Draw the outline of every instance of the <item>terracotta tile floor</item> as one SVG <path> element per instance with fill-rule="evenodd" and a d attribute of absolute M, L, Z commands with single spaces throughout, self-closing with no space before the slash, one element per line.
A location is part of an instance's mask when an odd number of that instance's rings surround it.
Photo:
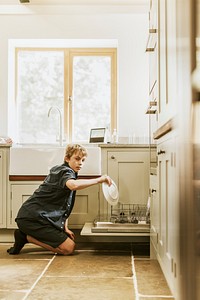
<path fill-rule="evenodd" d="M 10 244 L 0 244 L 0 300 L 16 300 L 20 299 L 41 300 L 50 299 L 75 300 L 99 300 L 148 300 L 174 299 L 173 298 L 157 261 L 150 260 L 148 256 L 141 255 L 132 255 L 132 251 L 127 248 L 123 251 L 122 247 L 116 250 L 109 248 L 95 250 L 88 247 L 81 250 L 80 247 L 75 251 L 74 255 L 68 256 L 58 256 L 53 254 L 33 245 L 26 245 L 19 255 L 9 255 L 6 251 Z"/>

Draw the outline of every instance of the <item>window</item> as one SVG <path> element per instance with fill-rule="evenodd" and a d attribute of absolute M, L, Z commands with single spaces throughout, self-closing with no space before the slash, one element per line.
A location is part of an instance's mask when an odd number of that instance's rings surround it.
<path fill-rule="evenodd" d="M 116 127 L 116 48 L 96 49 L 52 49 L 16 48 L 16 100 L 17 124 L 16 128 L 17 134 L 17 141 L 20 143 L 49 143 L 55 143 L 59 137 L 59 112 L 61 113 L 62 119 L 63 136 L 66 142 L 88 142 L 91 128 L 105 127 L 111 130 Z M 56 106 L 56 109 L 49 109 Z"/>

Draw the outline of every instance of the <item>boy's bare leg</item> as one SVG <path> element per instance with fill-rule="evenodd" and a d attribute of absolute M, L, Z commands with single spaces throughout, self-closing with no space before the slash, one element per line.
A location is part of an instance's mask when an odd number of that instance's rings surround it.
<path fill-rule="evenodd" d="M 56 248 L 51 247 L 51 246 L 41 242 L 30 236 L 27 236 L 27 239 L 29 243 L 32 243 L 50 251 L 63 255 L 68 255 L 73 253 L 75 246 L 75 244 L 73 240 L 69 238 L 68 238 L 60 245 Z"/>

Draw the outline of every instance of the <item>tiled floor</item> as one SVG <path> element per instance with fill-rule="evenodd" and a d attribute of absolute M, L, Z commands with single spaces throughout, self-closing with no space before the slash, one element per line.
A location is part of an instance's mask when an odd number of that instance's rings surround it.
<path fill-rule="evenodd" d="M 164 277 L 157 262 L 144 255 L 132 255 L 133 251 L 127 248 L 123 251 L 123 247 L 114 250 L 108 247 L 103 247 L 104 249 L 95 250 L 88 247 L 78 248 L 72 256 L 59 256 L 53 254 L 33 245 L 26 245 L 19 255 L 11 255 L 7 254 L 6 249 L 11 245 L 7 244 L 0 244 L 0 300 L 6 299 L 11 300 L 27 299 L 31 300 L 60 299 L 65 300 L 99 300 L 148 300 L 173 299 Z"/>

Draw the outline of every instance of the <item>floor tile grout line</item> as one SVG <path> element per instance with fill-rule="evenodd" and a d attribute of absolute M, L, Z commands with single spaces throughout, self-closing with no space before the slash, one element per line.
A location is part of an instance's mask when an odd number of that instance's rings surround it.
<path fill-rule="evenodd" d="M 135 300 L 139 300 L 139 296 L 138 289 L 137 280 L 135 267 L 134 260 L 133 252 L 132 251 L 131 260 L 132 268 L 133 278 L 132 276 L 133 281 L 133 285 L 135 293 Z"/>
<path fill-rule="evenodd" d="M 50 261 L 48 263 L 42 272 L 38 277 L 34 283 L 23 298 L 22 300 L 26 300 L 27 298 L 33 290 L 36 285 L 48 269 L 51 264 L 54 260 L 56 256 L 55 254 Z"/>
<path fill-rule="evenodd" d="M 125 276 L 113 276 L 107 277 L 103 276 L 87 275 L 72 275 L 74 276 L 69 275 L 65 276 L 66 275 L 60 276 L 62 275 L 47 275 L 46 278 L 89 278 L 94 279 L 92 278 L 101 279 L 119 279 L 132 280 L 132 275 L 131 277 Z"/>
<path fill-rule="evenodd" d="M 149 295 L 139 294 L 139 295 L 141 299 L 142 300 L 142 298 L 146 298 L 144 299 L 149 298 L 151 299 L 152 298 L 157 298 L 160 299 L 160 298 L 164 299 L 162 298 L 167 299 L 173 299 L 175 298 L 171 295 Z"/>

